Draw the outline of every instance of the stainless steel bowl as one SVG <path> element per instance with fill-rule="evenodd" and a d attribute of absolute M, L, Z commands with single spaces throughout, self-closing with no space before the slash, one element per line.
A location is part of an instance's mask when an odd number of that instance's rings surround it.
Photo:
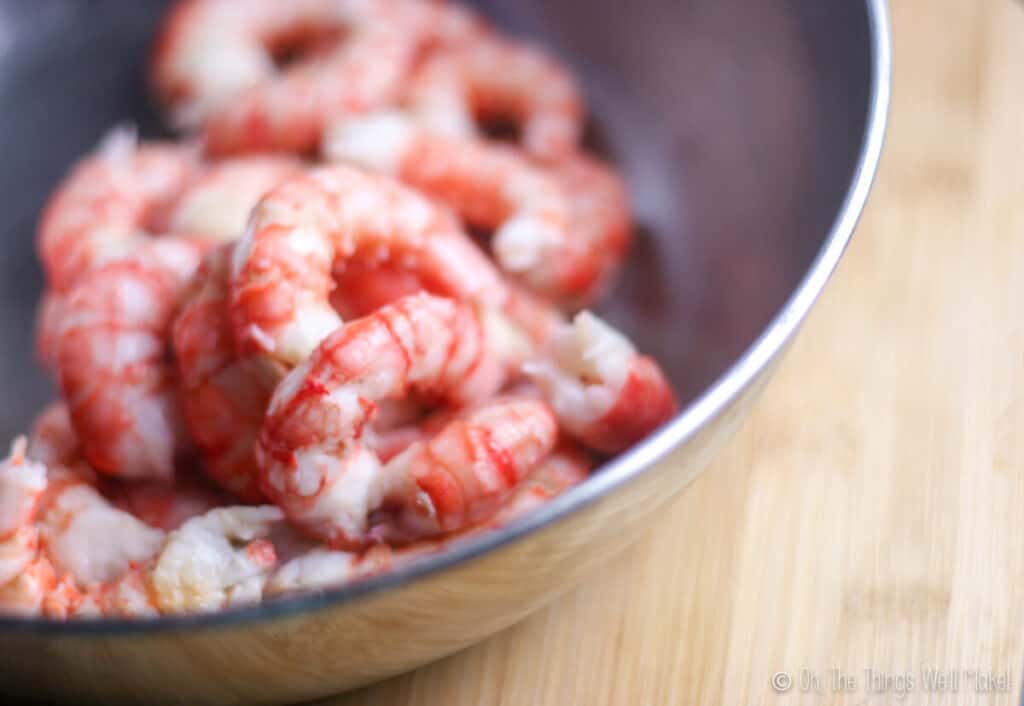
<path fill-rule="evenodd" d="M 889 94 L 889 36 L 884 0 L 639 0 L 627 6 L 614 0 L 490 0 L 483 8 L 510 31 L 534 38 L 562 53 L 584 77 L 594 116 L 593 143 L 622 165 L 631 182 L 640 229 L 637 247 L 605 313 L 664 364 L 686 400 L 685 411 L 646 441 L 602 467 L 588 482 L 514 525 L 447 554 L 366 583 L 292 601 L 220 614 L 153 621 L 55 624 L 36 621 L 0 620 L 0 693 L 104 702 L 269 703 L 322 697 L 400 672 L 460 649 L 517 621 L 611 560 L 693 479 L 744 416 L 837 264 L 865 202 L 881 151 Z M 5 160 L 0 185 L 7 221 L 6 256 L 0 264 L 0 363 L 6 392 L 0 422 L 5 437 L 18 433 L 52 392 L 43 371 L 33 375 L 30 326 L 40 283 L 32 252 L 32 231 L 40 206 L 62 171 L 116 120 L 133 119 L 153 129 L 141 82 L 142 60 L 162 3 L 149 1 L 0 0 L 0 91 L 5 115 L 0 134 Z"/>

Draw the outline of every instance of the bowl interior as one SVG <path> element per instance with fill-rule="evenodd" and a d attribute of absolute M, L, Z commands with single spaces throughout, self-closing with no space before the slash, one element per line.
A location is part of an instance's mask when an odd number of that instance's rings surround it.
<path fill-rule="evenodd" d="M 484 0 L 482 8 L 509 31 L 544 44 L 569 61 L 583 79 L 592 115 L 589 141 L 619 165 L 628 176 L 636 213 L 637 241 L 619 282 L 601 310 L 664 365 L 685 399 L 692 399 L 713 382 L 758 335 L 803 276 L 834 220 L 854 172 L 867 114 L 870 68 L 868 17 L 862 4 L 833 0 L 807 4 L 796 0 L 638 0 L 627 8 L 614 0 Z M 0 143 L 6 161 L 0 173 L 0 193 L 7 216 L 0 281 L 0 367 L 6 404 L 0 407 L 0 439 L 25 431 L 32 415 L 55 395 L 49 375 L 35 362 L 32 325 L 43 280 L 34 255 L 34 231 L 41 208 L 62 174 L 116 122 L 135 122 L 144 135 L 161 135 L 160 123 L 149 105 L 143 77 L 147 48 L 164 2 L 46 0 L 36 3 L 0 0 L 0 99 L 5 107 Z"/>

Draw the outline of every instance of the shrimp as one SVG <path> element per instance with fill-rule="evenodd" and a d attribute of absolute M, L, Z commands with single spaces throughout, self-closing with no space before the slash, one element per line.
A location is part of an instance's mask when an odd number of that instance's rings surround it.
<path fill-rule="evenodd" d="M 566 325 L 552 335 L 544 356 L 524 364 L 524 372 L 540 389 L 566 431 L 591 448 L 604 453 L 617 453 L 639 441 L 673 416 L 679 410 L 674 393 L 662 370 L 654 360 L 638 353 L 626 337 L 588 311 L 576 315 L 571 325 Z"/>
<path fill-rule="evenodd" d="M 102 264 L 129 254 L 137 247 L 143 235 L 158 231 L 168 209 L 195 175 L 199 166 L 196 151 L 190 146 L 165 143 L 138 144 L 132 129 L 118 128 L 104 138 L 96 152 L 77 164 L 50 199 L 44 211 L 37 236 L 37 245 L 50 289 L 59 294 L 68 292 L 78 278 Z"/>
<path fill-rule="evenodd" d="M 67 406 L 64 402 L 54 402 L 47 406 L 35 419 L 28 442 L 27 457 L 48 467 L 60 466 L 68 467 L 73 465 L 81 459 L 81 447 L 73 426 Z"/>
<path fill-rule="evenodd" d="M 295 160 L 282 157 L 257 156 L 228 159 L 214 164 L 189 185 L 176 202 L 169 218 L 169 233 L 192 234 L 217 243 L 233 241 L 242 234 L 252 210 L 262 196 L 278 184 L 299 172 L 301 165 Z"/>
<path fill-rule="evenodd" d="M 84 584 L 72 576 L 66 575 L 47 590 L 42 600 L 43 614 L 57 618 L 126 617 L 147 617 L 171 613 L 210 611 L 260 601 L 266 579 L 277 561 L 273 545 L 265 538 L 283 517 L 277 508 L 265 506 L 219 508 L 190 520 L 168 535 L 154 555 L 147 560 L 136 562 L 113 578 L 103 583 Z"/>
<path fill-rule="evenodd" d="M 469 95 L 459 73 L 455 57 L 449 52 L 438 52 L 426 59 L 411 77 L 403 99 L 404 106 L 420 125 L 433 132 L 452 137 L 473 137 L 477 135 L 477 128 L 470 110 Z"/>
<path fill-rule="evenodd" d="M 224 497 L 192 474 L 178 471 L 172 485 L 148 482 L 130 482 L 117 484 L 107 489 L 106 495 L 116 507 L 129 513 L 146 524 L 167 532 L 175 530 L 187 521 L 226 504 Z"/>
<path fill-rule="evenodd" d="M 414 500 L 437 510 L 432 517 L 446 528 L 482 511 L 475 503 L 494 489 L 513 484 L 551 449 L 557 429 L 553 418 L 542 403 L 510 403 L 505 410 L 484 410 L 476 417 L 445 428 L 429 446 L 410 449 L 384 467 L 372 447 L 364 442 L 364 431 L 382 400 L 418 395 L 464 405 L 489 398 L 501 383 L 500 363 L 489 347 L 479 316 L 467 305 L 425 294 L 412 295 L 349 324 L 327 337 L 308 359 L 289 373 L 275 390 L 255 448 L 264 493 L 284 509 L 290 519 L 311 534 L 340 546 L 359 546 L 370 540 L 368 518 L 384 500 L 378 489 L 380 478 L 423 478 L 428 487 Z M 460 499 L 451 490 L 449 482 L 473 483 L 473 493 Z M 467 477 L 457 480 L 439 464 L 458 460 Z M 407 472 L 387 470 L 400 460 Z"/>
<path fill-rule="evenodd" d="M 397 548 L 378 543 L 362 554 L 316 546 L 283 563 L 272 575 L 266 585 L 264 596 L 270 598 L 334 588 L 385 573 L 407 565 L 420 558 L 449 550 L 455 545 L 499 528 L 532 511 L 585 479 L 592 464 L 585 454 L 570 445 L 562 445 L 546 458 L 519 486 L 495 514 L 483 523 L 469 528 L 460 533 L 439 539 L 421 541 Z"/>
<path fill-rule="evenodd" d="M 475 524 L 492 515 L 526 476 L 551 450 L 557 438 L 557 423 L 545 404 L 529 399 L 498 399 L 453 420 L 429 442 L 417 442 L 393 459 L 382 469 L 377 487 L 381 499 L 371 517 L 372 534 L 391 543 L 402 543 L 456 531 Z"/>
<path fill-rule="evenodd" d="M 10 582 L 34 560 L 39 542 L 38 531 L 34 524 L 39 503 L 46 488 L 46 468 L 43 464 L 29 460 L 26 454 L 27 441 L 22 437 L 14 442 L 10 455 L 0 465 L 0 586 Z"/>
<path fill-rule="evenodd" d="M 180 471 L 175 474 L 173 485 L 146 482 L 120 483 L 105 482 L 83 460 L 81 447 L 65 403 L 57 402 L 49 405 L 37 418 L 33 425 L 27 448 L 27 457 L 50 468 L 49 477 L 68 480 L 78 480 L 96 488 L 119 509 L 128 512 L 148 525 L 167 531 L 175 529 L 187 520 L 224 504 L 224 499 L 189 473 Z"/>
<path fill-rule="evenodd" d="M 58 466 L 50 467 L 26 457 L 24 438 L 15 442 L 11 456 L 0 465 L 0 612 L 33 615 L 44 611 L 49 596 L 65 585 L 96 586 L 115 579 L 137 562 L 150 559 L 163 542 L 163 533 L 116 509 L 94 488 L 79 477 Z"/>
<path fill-rule="evenodd" d="M 450 206 L 472 226 L 494 232 L 493 249 L 498 262 L 504 270 L 518 276 L 541 295 L 574 306 L 591 301 L 602 293 L 630 244 L 629 209 L 623 184 L 611 170 L 590 158 L 575 155 L 546 170 L 534 164 L 519 151 L 484 140 L 443 135 L 426 128 L 408 116 L 393 112 L 385 112 L 339 121 L 326 133 L 323 151 L 328 160 L 351 162 L 378 172 L 389 174 Z"/>
<path fill-rule="evenodd" d="M 277 561 L 273 544 L 267 539 L 274 527 L 285 519 L 280 509 L 272 506 L 218 508 L 192 519 L 170 534 L 150 570 L 148 578 L 158 610 L 165 613 L 219 610 L 228 606 L 259 602 L 265 582 Z"/>
<path fill-rule="evenodd" d="M 86 460 L 99 471 L 124 477 L 169 481 L 173 473 L 175 456 L 188 446 L 174 396 L 174 370 L 167 360 L 169 331 L 181 291 L 198 264 L 202 247 L 194 240 L 167 237 L 146 242 L 133 256 L 113 261 L 84 276 L 67 298 L 57 354 L 59 382 Z"/>
<path fill-rule="evenodd" d="M 48 559 L 60 575 L 70 575 L 77 584 L 89 587 L 106 583 L 115 579 L 130 569 L 132 565 L 149 560 L 158 552 L 163 543 L 165 535 L 163 531 L 149 526 L 129 513 L 116 508 L 94 488 L 84 483 L 72 483 L 54 490 L 40 515 L 39 529 Z"/>
<path fill-rule="evenodd" d="M 466 41 L 445 50 L 448 56 L 431 66 L 426 76 L 421 74 L 411 88 L 413 109 L 447 132 L 464 129 L 466 118 L 457 114 L 460 97 L 464 103 L 463 113 L 484 123 L 512 119 L 520 126 L 519 144 L 531 157 L 544 162 L 557 162 L 575 153 L 579 149 L 585 116 L 580 90 L 570 72 L 553 58 L 535 47 L 487 33 L 478 35 L 475 41 Z"/>
<path fill-rule="evenodd" d="M 414 192 L 385 177 L 371 176 L 349 167 L 339 166 L 314 170 L 280 185 L 260 202 L 241 241 L 235 248 L 232 265 L 232 320 L 239 353 L 265 353 L 289 367 L 305 359 L 322 340 L 341 325 L 341 319 L 329 303 L 333 268 L 354 258 L 394 262 L 412 267 L 431 292 L 499 307 L 507 293 L 500 275 L 448 214 Z"/>
<path fill-rule="evenodd" d="M 307 0 L 285 3 L 274 1 L 196 0 L 180 3 L 168 17 L 154 57 L 153 78 L 155 93 L 170 110 L 171 120 L 179 129 L 202 126 L 208 150 L 215 154 L 261 151 L 303 152 L 316 146 L 324 121 L 335 115 L 368 109 L 391 102 L 400 91 L 422 42 L 422 20 L 401 9 L 403 4 L 378 0 L 347 1 Z M 275 53 L 306 54 L 280 72 L 275 64 Z"/>
<path fill-rule="evenodd" d="M 265 356 L 255 355 L 236 356 L 233 342 L 229 306 L 229 270 L 232 245 L 224 245 L 208 254 L 195 277 L 173 326 L 173 343 L 179 374 L 181 409 L 193 441 L 203 455 L 207 473 L 216 483 L 246 502 L 259 502 L 263 497 L 259 489 L 252 449 L 272 392 L 286 370 Z"/>
<path fill-rule="evenodd" d="M 56 342 L 59 334 L 60 323 L 62 319 L 63 295 L 56 292 L 51 289 L 47 289 L 42 294 L 36 312 L 36 352 L 37 358 L 44 366 L 51 367 L 54 362 Z"/>

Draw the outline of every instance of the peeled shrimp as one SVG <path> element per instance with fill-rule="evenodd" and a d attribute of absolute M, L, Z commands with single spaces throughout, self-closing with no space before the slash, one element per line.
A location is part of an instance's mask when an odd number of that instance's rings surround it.
<path fill-rule="evenodd" d="M 86 460 L 97 470 L 118 476 L 169 481 L 173 473 L 175 456 L 187 445 L 175 400 L 174 371 L 167 361 L 169 330 L 183 286 L 198 265 L 201 247 L 196 241 L 167 237 L 147 242 L 132 256 L 111 262 L 84 276 L 66 300 L 57 353 L 59 382 Z"/>
<path fill-rule="evenodd" d="M 167 532 L 175 530 L 189 520 L 226 504 L 224 497 L 191 472 L 178 471 L 172 484 L 144 482 L 106 483 L 103 490 L 106 496 L 116 507 L 129 513 L 146 524 Z"/>
<path fill-rule="evenodd" d="M 162 613 L 217 610 L 227 606 L 259 602 L 265 582 L 277 560 L 273 545 L 267 538 L 275 525 L 283 520 L 282 511 L 272 506 L 219 508 L 190 520 L 169 535 L 152 568 L 149 576 L 158 608 Z"/>
<path fill-rule="evenodd" d="M 37 237 L 37 244 L 49 287 L 58 293 L 67 292 L 79 277 L 106 262 L 127 255 L 137 247 L 140 235 L 162 231 L 162 222 L 167 210 L 194 176 L 198 167 L 197 155 L 192 147 L 160 143 L 137 144 L 133 131 L 121 128 L 107 136 L 94 154 L 77 164 L 50 199 L 44 211 Z"/>
<path fill-rule="evenodd" d="M 225 245 L 208 254 L 195 277 L 173 327 L 173 344 L 179 372 L 181 409 L 193 441 L 203 455 L 208 475 L 221 486 L 247 502 L 259 502 L 263 497 L 258 486 L 253 446 L 272 392 L 285 370 L 266 357 L 258 355 L 235 356 L 229 308 L 229 274 L 232 245 Z"/>
<path fill-rule="evenodd" d="M 214 242 L 235 241 L 244 230 L 250 214 L 260 198 L 278 184 L 297 173 L 302 166 L 295 160 L 283 157 L 255 156 L 223 160 L 210 166 L 187 187 L 176 202 L 168 220 L 168 232 L 198 236 Z"/>
<path fill-rule="evenodd" d="M 98 488 L 117 508 L 128 512 L 146 524 L 167 531 L 175 529 L 187 520 L 224 504 L 222 497 L 187 472 L 175 473 L 173 484 L 138 482 L 119 484 L 104 483 L 82 458 L 82 447 L 74 430 L 66 403 L 58 402 L 50 405 L 39 414 L 33 425 L 27 448 L 27 457 L 50 468 L 50 477 L 72 478 Z"/>
<path fill-rule="evenodd" d="M 583 130 L 584 112 L 580 91 L 571 74 L 559 63 L 538 48 L 489 34 L 481 34 L 473 41 L 464 42 L 448 51 L 445 58 L 436 62 L 425 76 L 421 74 L 412 88 L 411 107 L 430 123 L 449 133 L 463 130 L 468 118 L 458 116 L 458 104 L 461 98 L 464 115 L 484 122 L 511 119 L 518 123 L 521 135 L 517 141 L 530 156 L 543 162 L 557 162 L 577 152 Z"/>
<path fill-rule="evenodd" d="M 207 149 L 216 154 L 262 151 L 305 152 L 316 146 L 325 121 L 340 114 L 364 111 L 390 102 L 397 96 L 411 68 L 424 34 L 410 12 L 400 12 L 403 3 L 374 0 L 351 1 L 307 0 L 285 3 L 268 0 L 194 0 L 179 4 L 168 19 L 155 56 L 153 77 L 156 92 L 171 111 L 172 121 L 182 128 L 203 125 Z M 305 48 L 307 55 L 280 72 L 275 65 L 274 52 Z"/>
<path fill-rule="evenodd" d="M 518 485 L 550 451 L 557 437 L 557 424 L 546 406 L 530 399 L 498 399 L 457 417 L 429 441 L 416 443 L 391 460 L 382 471 L 377 487 L 381 499 L 372 517 L 373 535 L 392 543 L 402 543 L 461 530 L 492 516 Z"/>
<path fill-rule="evenodd" d="M 71 575 L 66 575 L 47 590 L 42 602 L 42 611 L 50 617 L 68 618 L 115 617 L 141 617 L 172 613 L 210 611 L 259 601 L 268 575 L 277 562 L 274 548 L 266 537 L 282 517 L 280 511 L 272 507 L 231 507 L 216 509 L 190 520 L 168 535 L 152 558 L 136 563 L 110 580 L 102 583 L 84 584 Z"/>
<path fill-rule="evenodd" d="M 20 437 L 13 446 L 10 456 L 0 464 L 0 586 L 8 583 L 30 564 L 35 557 L 39 541 L 38 532 L 34 525 L 35 517 L 41 497 L 46 488 L 46 469 L 43 464 L 29 460 L 26 455 L 26 440 Z"/>
<path fill-rule="evenodd" d="M 334 588 L 400 568 L 420 558 L 449 550 L 455 545 L 503 526 L 537 508 L 586 478 L 592 465 L 586 455 L 571 446 L 563 446 L 553 452 L 517 487 L 504 505 L 485 522 L 452 536 L 436 540 L 426 540 L 396 548 L 383 544 L 374 545 L 363 554 L 315 546 L 283 564 L 268 579 L 264 595 L 268 598 Z"/>
<path fill-rule="evenodd" d="M 40 530 L 47 556 L 59 574 L 69 574 L 78 585 L 95 586 L 114 580 L 129 570 L 133 564 L 146 561 L 153 557 L 161 547 L 165 534 L 158 529 L 147 525 L 132 515 L 116 508 L 95 489 L 84 483 L 76 483 L 65 487 L 52 497 L 40 517 Z"/>
<path fill-rule="evenodd" d="M 310 533 L 338 545 L 357 546 L 369 541 L 369 517 L 385 499 L 378 495 L 380 478 L 424 480 L 423 492 L 413 498 L 406 492 L 396 504 L 421 503 L 424 515 L 447 528 L 479 513 L 474 503 L 491 490 L 511 486 L 551 449 L 557 430 L 553 417 L 541 403 L 510 401 L 505 410 L 482 410 L 478 417 L 444 429 L 430 445 L 410 448 L 383 468 L 374 450 L 363 442 L 363 432 L 381 400 L 417 395 L 464 404 L 489 398 L 501 383 L 500 363 L 488 349 L 485 333 L 474 310 L 446 299 L 421 294 L 410 296 L 344 326 L 326 339 L 307 360 L 289 374 L 276 389 L 255 449 L 264 492 L 285 510 L 291 519 Z M 461 498 L 451 491 L 451 483 L 474 483 L 474 491 Z M 441 465 L 457 460 L 460 464 L 458 481 Z"/>
<path fill-rule="evenodd" d="M 50 468 L 26 457 L 24 439 L 15 443 L 11 456 L 0 464 L 0 613 L 54 617 L 147 616 L 164 613 L 213 609 L 260 600 L 264 583 L 276 561 L 276 554 L 267 537 L 284 516 L 276 507 L 236 507 L 215 509 L 187 521 L 168 535 L 114 506 L 93 487 L 57 466 Z"/>
<path fill-rule="evenodd" d="M 261 201 L 233 255 L 232 314 L 236 344 L 240 353 L 262 352 L 289 366 L 304 360 L 316 346 L 342 323 L 330 302 L 332 268 L 355 257 L 409 265 L 432 292 L 500 306 L 507 293 L 499 274 L 448 214 L 419 195 L 385 177 L 372 176 L 351 168 L 341 166 L 314 170 L 280 185 Z"/>
<path fill-rule="evenodd" d="M 11 456 L 0 465 L 0 612 L 32 615 L 46 610 L 46 600 L 63 584 L 95 586 L 115 579 L 130 569 L 133 563 L 150 559 L 163 542 L 163 533 L 114 508 L 92 486 L 59 467 L 48 468 L 44 464 L 26 459 L 24 439 L 15 443 Z"/>
<path fill-rule="evenodd" d="M 404 106 L 421 126 L 435 133 L 453 137 L 469 138 L 477 135 L 477 128 L 469 106 L 469 95 L 458 69 L 456 58 L 449 52 L 437 52 L 425 60 L 411 77 L 403 101 Z"/>
<path fill-rule="evenodd" d="M 340 121 L 327 133 L 323 149 L 328 159 L 351 162 L 393 176 L 450 206 L 472 226 L 494 232 L 493 249 L 501 268 L 520 277 L 540 294 L 575 306 L 592 300 L 602 293 L 625 253 L 630 239 L 628 204 L 623 186 L 615 174 L 589 157 L 573 156 L 557 166 L 544 170 L 510 147 L 483 140 L 442 135 L 395 111 Z"/>
<path fill-rule="evenodd" d="M 70 466 L 82 458 L 78 437 L 74 430 L 67 406 L 64 402 L 54 402 L 47 406 L 36 418 L 28 441 L 27 454 L 29 458 L 50 467 L 57 466 Z"/>
<path fill-rule="evenodd" d="M 56 292 L 51 289 L 46 289 L 42 294 L 36 310 L 36 354 L 39 361 L 47 366 L 52 365 L 54 359 L 56 342 L 59 335 L 59 329 L 62 318 L 62 311 L 64 295 Z"/>
<path fill-rule="evenodd" d="M 544 356 L 525 365 L 523 370 L 541 390 L 565 430 L 590 448 L 606 453 L 616 453 L 641 440 L 674 415 L 678 408 L 674 393 L 658 364 L 651 358 L 638 354 L 627 338 L 587 310 L 577 315 L 571 325 L 566 325 L 552 335 Z"/>

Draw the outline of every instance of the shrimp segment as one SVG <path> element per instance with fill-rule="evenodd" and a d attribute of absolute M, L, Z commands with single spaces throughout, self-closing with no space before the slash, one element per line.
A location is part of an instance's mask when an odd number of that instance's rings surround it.
<path fill-rule="evenodd" d="M 204 239 L 219 243 L 233 241 L 242 234 L 252 210 L 262 196 L 278 184 L 299 172 L 300 164 L 292 158 L 257 156 L 223 160 L 212 165 L 189 186 L 176 202 L 169 218 L 170 233 L 201 235 Z"/>
<path fill-rule="evenodd" d="M 424 12 L 409 12 L 420 4 L 380 0 L 300 0 L 284 3 L 273 0 L 254 0 L 243 3 L 231 0 L 193 0 L 179 4 L 168 18 L 154 58 L 153 77 L 155 92 L 170 109 L 172 122 L 183 128 L 203 126 L 207 149 L 218 155 L 259 151 L 306 152 L 317 145 L 324 122 L 339 115 L 367 110 L 395 99 L 407 77 L 424 36 Z M 301 55 L 291 66 L 279 72 L 274 55 L 284 51 Z"/>
<path fill-rule="evenodd" d="M 335 116 L 362 113 L 393 101 L 411 68 L 417 44 L 407 37 L 386 29 L 378 29 L 362 32 L 339 52 L 329 58 L 297 67 L 281 78 L 248 89 L 222 109 L 215 112 L 206 123 L 204 132 L 209 151 L 220 155 L 259 151 L 307 153 L 316 148 L 326 124 Z"/>
<path fill-rule="evenodd" d="M 267 578 L 277 561 L 273 546 L 266 538 L 283 517 L 278 509 L 264 506 L 219 508 L 190 520 L 169 534 L 151 558 L 137 562 L 110 580 L 100 583 L 84 583 L 70 573 L 57 580 L 45 574 L 46 562 L 39 567 L 46 582 L 29 583 L 29 589 L 41 583 L 41 598 L 30 592 L 29 598 L 40 600 L 39 611 L 52 618 L 148 617 L 171 613 L 211 611 L 259 601 Z"/>
<path fill-rule="evenodd" d="M 401 543 L 463 529 L 492 515 L 528 473 L 551 451 L 557 436 L 557 424 L 549 409 L 537 400 L 511 399 L 491 402 L 448 424 L 430 441 L 417 443 L 389 462 L 381 473 L 382 500 L 373 522 L 375 535 L 391 543 Z"/>
<path fill-rule="evenodd" d="M 514 491 L 504 505 L 486 521 L 456 534 L 439 539 L 423 540 L 405 546 L 394 548 L 386 544 L 375 544 L 363 554 L 317 547 L 308 550 L 282 564 L 271 576 L 265 588 L 265 598 L 271 598 L 338 587 L 388 572 L 410 564 L 420 558 L 446 551 L 458 544 L 503 526 L 532 511 L 584 480 L 593 464 L 586 455 L 569 445 L 563 445 L 550 454 Z"/>
<path fill-rule="evenodd" d="M 537 48 L 489 34 L 450 49 L 447 58 L 430 68 L 433 73 L 421 78 L 413 93 L 413 108 L 450 133 L 466 120 L 457 116 L 456 107 L 460 92 L 465 104 L 464 112 L 486 123 L 491 120 L 513 119 L 520 125 L 520 145 L 532 157 L 545 162 L 558 162 L 577 151 L 583 131 L 584 113 L 580 91 L 571 74 L 555 60 Z"/>
<path fill-rule="evenodd" d="M 265 353 L 290 366 L 304 360 L 321 341 L 342 323 L 330 303 L 332 265 L 356 257 L 411 265 L 434 292 L 472 301 L 500 303 L 506 294 L 499 274 L 447 214 L 423 198 L 389 179 L 368 175 L 347 166 L 314 170 L 282 184 L 261 201 L 233 256 L 232 315 L 238 351 Z"/>
<path fill-rule="evenodd" d="M 138 145 L 133 132 L 122 128 L 108 135 L 94 154 L 79 163 L 64 180 L 46 206 L 37 236 L 37 245 L 49 286 L 59 293 L 68 291 L 80 276 L 106 262 L 130 253 L 139 243 L 139 236 L 160 231 L 162 216 L 194 176 L 198 167 L 197 155 L 192 147 L 158 143 Z"/>
<path fill-rule="evenodd" d="M 42 294 L 36 310 L 36 352 L 37 358 L 43 365 L 50 367 L 54 363 L 56 343 L 58 339 L 61 322 L 64 296 L 48 288 Z"/>
<path fill-rule="evenodd" d="M 27 457 L 48 466 L 69 466 L 80 457 L 80 444 L 74 431 L 67 405 L 62 402 L 54 402 L 47 406 L 36 418 L 33 424 L 27 447 Z"/>
<path fill-rule="evenodd" d="M 543 170 L 514 149 L 483 140 L 439 134 L 396 112 L 387 112 L 338 122 L 328 132 L 322 149 L 329 159 L 349 162 L 392 175 L 450 206 L 473 226 L 494 232 L 493 250 L 502 269 L 520 276 L 539 293 L 571 305 L 583 304 L 601 294 L 624 255 L 630 240 L 628 204 L 622 184 L 610 170 L 589 158 L 575 155 L 556 166 Z"/>
<path fill-rule="evenodd" d="M 341 33 L 356 20 L 355 3 L 317 0 L 295 0 L 286 4 L 269 0 L 187 0 L 178 3 L 164 20 L 153 57 L 152 78 L 154 92 L 169 110 L 171 121 L 177 128 L 196 128 L 213 112 L 245 90 L 266 82 L 276 75 L 274 51 L 304 44 L 314 52 L 331 33 Z"/>
<path fill-rule="evenodd" d="M 362 319 L 351 322 L 327 338 L 308 359 L 285 378 L 275 392 L 255 449 L 265 494 L 286 510 L 290 518 L 310 533 L 340 546 L 360 546 L 369 539 L 368 517 L 384 499 L 376 497 L 380 478 L 389 477 L 374 449 L 365 443 L 364 431 L 373 420 L 379 402 L 414 395 L 463 405 L 488 398 L 501 383 L 501 363 L 489 348 L 481 323 L 472 309 L 447 299 L 421 294 L 405 298 Z M 555 424 L 511 424 L 507 437 L 495 432 L 483 458 L 476 456 L 484 447 L 469 448 L 472 472 L 521 477 L 521 466 L 529 465 L 535 449 L 554 443 Z M 540 438 L 530 445 L 531 433 Z"/>
<path fill-rule="evenodd" d="M 163 613 L 214 609 L 260 600 L 266 578 L 277 562 L 275 549 L 267 538 L 284 517 L 275 507 L 236 507 L 215 509 L 189 520 L 168 535 L 112 505 L 96 489 L 57 466 L 50 468 L 25 456 L 25 439 L 17 440 L 9 458 L 0 463 L 0 613 L 30 616 L 40 614 L 55 618 L 119 616 L 124 617 L 152 616 Z"/>
<path fill-rule="evenodd" d="M 200 247 L 196 242 L 164 237 L 147 243 L 132 257 L 114 261 L 86 275 L 67 299 L 57 352 L 59 382 L 86 459 L 99 471 L 121 476 L 169 481 L 173 473 L 175 455 L 187 445 L 174 396 L 173 369 L 166 360 L 168 333 L 182 287 L 199 263 Z"/>
<path fill-rule="evenodd" d="M 657 363 L 647 356 L 640 355 L 623 335 L 589 312 L 585 311 L 576 316 L 571 326 L 565 326 L 551 337 L 545 357 L 525 364 L 524 371 L 540 389 L 565 429 L 590 448 L 606 453 L 617 453 L 639 441 L 671 418 L 678 410 L 674 392 Z"/>
<path fill-rule="evenodd" d="M 280 510 L 272 506 L 219 508 L 190 520 L 169 536 L 153 565 L 149 577 L 158 609 L 164 613 L 218 610 L 227 606 L 259 602 L 265 582 L 277 561 L 274 547 L 267 538 L 275 525 L 284 519 Z"/>
<path fill-rule="evenodd" d="M 0 464 L 0 585 L 7 584 L 34 560 L 39 541 L 38 532 L 34 526 L 35 517 L 40 500 L 46 488 L 46 469 L 42 464 L 29 460 L 26 455 L 26 440 L 21 438 L 14 443 L 10 456 Z"/>
<path fill-rule="evenodd" d="M 204 456 L 206 472 L 214 481 L 246 502 L 259 502 L 263 497 L 258 487 L 253 445 L 274 388 L 286 371 L 265 356 L 236 356 L 230 319 L 229 273 L 232 245 L 225 245 L 209 253 L 200 267 L 173 327 L 173 344 L 179 372 L 182 412 L 193 441 Z"/>

